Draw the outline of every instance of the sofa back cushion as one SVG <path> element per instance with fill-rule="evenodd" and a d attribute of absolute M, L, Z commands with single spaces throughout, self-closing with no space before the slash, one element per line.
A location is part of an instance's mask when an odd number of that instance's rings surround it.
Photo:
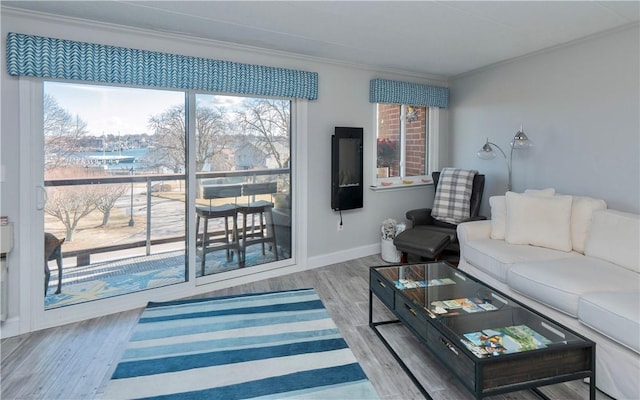
<path fill-rule="evenodd" d="M 585 255 L 602 259 L 613 263 L 640 274 L 640 251 L 639 247 L 640 239 L 640 216 L 636 214 L 627 213 L 611 210 L 603 210 L 593 213 L 593 220 L 590 227 L 585 245 Z"/>
<path fill-rule="evenodd" d="M 505 235 L 505 239 L 507 243 L 539 246 L 568 252 L 572 250 L 571 235 L 571 218 L 572 196 L 560 196 L 546 197 L 526 195 L 510 192 L 506 192 L 507 220 Z"/>
<path fill-rule="evenodd" d="M 491 196 L 489 200 L 491 209 L 491 229 L 490 238 L 496 240 L 504 240 L 505 236 L 506 224 L 506 200 L 504 195 L 499 196 Z"/>
<path fill-rule="evenodd" d="M 506 210 L 506 199 L 504 194 L 499 196 L 492 196 L 489 200 L 491 208 L 491 231 L 490 238 L 496 240 L 505 240 L 506 222 L 507 217 Z M 554 188 L 549 188 L 545 189 L 529 189 L 525 190 L 524 194 L 534 196 L 552 196 L 556 193 Z"/>
<path fill-rule="evenodd" d="M 607 207 L 605 200 L 581 196 L 573 196 L 571 223 L 571 238 L 574 251 L 584 254 L 585 248 L 585 244 L 593 218 L 594 211 L 605 210 Z"/>

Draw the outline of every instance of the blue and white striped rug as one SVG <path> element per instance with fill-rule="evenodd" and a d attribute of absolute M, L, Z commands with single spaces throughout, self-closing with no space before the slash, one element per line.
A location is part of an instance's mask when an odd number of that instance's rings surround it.
<path fill-rule="evenodd" d="M 190 399 L 280 399 L 285 398 L 308 399 L 378 399 L 377 394 L 313 288 L 297 290 L 148 304 L 140 319 L 121 361 L 118 365 L 106 390 L 103 398 L 141 398 L 160 397 Z"/>

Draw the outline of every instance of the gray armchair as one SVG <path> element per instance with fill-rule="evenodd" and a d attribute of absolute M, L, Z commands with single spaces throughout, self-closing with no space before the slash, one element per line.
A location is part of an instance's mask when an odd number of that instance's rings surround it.
<path fill-rule="evenodd" d="M 396 238 L 395 244 L 398 250 L 406 254 L 413 254 L 433 258 L 443 251 L 456 254 L 459 254 L 459 245 L 456 231 L 457 225 L 437 220 L 431 216 L 431 207 L 406 211 L 406 218 L 410 221 L 412 228 L 408 229 Z M 471 197 L 470 198 L 470 217 L 463 222 L 486 219 L 486 217 L 478 215 L 484 190 L 485 176 L 481 174 L 476 174 L 473 181 Z M 434 183 L 434 188 L 437 188 L 440 176 L 440 172 L 433 172 L 432 176 Z M 448 240 L 434 240 L 429 236 L 435 236 L 439 239 L 445 235 L 448 235 Z M 425 249 L 420 249 L 420 243 L 424 243 Z M 444 243 L 444 248 L 438 247 Z"/>

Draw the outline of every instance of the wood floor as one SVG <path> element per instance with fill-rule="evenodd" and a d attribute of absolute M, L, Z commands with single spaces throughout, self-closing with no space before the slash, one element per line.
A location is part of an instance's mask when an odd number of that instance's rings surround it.
<path fill-rule="evenodd" d="M 1 340 L 1 399 L 87 399 L 100 398 L 123 352 L 142 309 L 139 309 Z M 348 262 L 208 293 L 200 297 L 314 287 L 358 360 L 382 399 L 419 399 L 423 397 L 368 326 L 368 266 L 385 264 L 378 256 L 370 256 Z M 427 388 L 434 399 L 470 399 L 474 398 L 414 339 L 411 333 L 400 325 L 385 326 L 385 335 Z M 552 399 L 588 399 L 588 385 L 578 381 L 546 387 L 542 390 Z M 524 391 L 494 397 L 490 399 L 538 399 L 533 393 Z M 383 306 L 377 302 L 374 306 L 375 320 L 392 318 Z M 598 392 L 598 399 L 609 399 L 603 394 Z"/>

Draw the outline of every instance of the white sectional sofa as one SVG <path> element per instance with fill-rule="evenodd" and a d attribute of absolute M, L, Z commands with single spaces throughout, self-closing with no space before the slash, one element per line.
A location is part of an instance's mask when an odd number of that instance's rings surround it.
<path fill-rule="evenodd" d="M 528 305 L 547 316 L 596 342 L 596 385 L 600 390 L 617 399 L 640 399 L 640 216 L 606 209 L 605 201 L 586 197 L 555 195 L 552 189 L 521 194 L 509 192 L 504 196 L 495 196 L 490 199 L 492 213 L 491 220 L 459 224 L 457 232 L 461 251 L 459 268 L 501 291 Z"/>

